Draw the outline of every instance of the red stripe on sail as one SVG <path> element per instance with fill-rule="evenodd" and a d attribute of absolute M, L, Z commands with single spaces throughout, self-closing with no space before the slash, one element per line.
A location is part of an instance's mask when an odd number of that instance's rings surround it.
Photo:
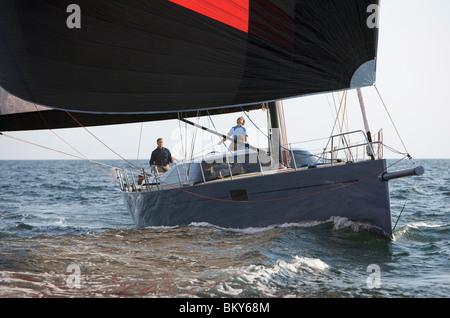
<path fill-rule="evenodd" d="M 184 7 L 208 17 L 230 26 L 248 33 L 249 9 L 249 0 L 223 0 L 219 1 L 213 0 L 168 0 L 170 1 Z"/>

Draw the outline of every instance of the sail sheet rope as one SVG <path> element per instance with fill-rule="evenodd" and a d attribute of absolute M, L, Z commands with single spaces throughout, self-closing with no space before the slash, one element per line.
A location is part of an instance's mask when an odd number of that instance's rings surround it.
<path fill-rule="evenodd" d="M 96 136 L 88 129 L 73 116 L 70 112 L 66 111 L 67 114 L 74 120 L 85 130 L 92 136 L 97 140 L 103 145 L 119 157 L 126 162 L 137 169 L 141 171 L 143 170 L 143 169 L 137 166 L 128 160 L 126 159 L 102 141 Z"/>
<path fill-rule="evenodd" d="M 15 137 L 1 133 L 0 134 L 6 137 L 27 143 L 36 146 L 53 151 L 76 158 L 85 160 L 91 163 L 105 174 L 115 182 L 118 183 L 118 180 L 99 166 L 102 165 L 110 167 L 115 168 L 115 167 L 96 161 L 92 160 L 88 158 L 67 141 L 58 134 L 52 129 L 48 125 L 45 119 L 42 115 L 41 112 L 35 104 L 36 111 L 40 116 L 49 131 L 59 139 L 69 146 L 71 148 L 81 156 L 78 156 L 71 154 L 52 148 L 28 141 Z M 121 156 L 89 131 L 86 127 L 79 122 L 73 115 L 66 111 L 67 114 L 96 139 L 113 152 L 124 160 L 131 164 L 133 166 L 142 171 L 142 169 L 136 166 Z"/>
<path fill-rule="evenodd" d="M 104 170 L 98 165 L 95 162 L 88 158 L 79 151 L 67 141 L 51 129 L 48 125 L 45 119 L 42 115 L 41 112 L 36 105 L 35 103 L 34 105 L 38 113 L 49 131 L 57 137 L 71 148 L 79 154 L 86 160 L 90 162 L 105 174 L 110 177 L 113 181 L 118 182 L 115 178 Z M 68 112 L 67 113 L 70 115 Z"/>
<path fill-rule="evenodd" d="M 0 135 L 11 139 L 29 144 L 38 147 L 63 154 L 74 158 L 79 159 L 85 160 L 93 164 L 98 168 L 104 173 L 110 177 L 113 181 L 117 182 L 117 180 L 112 176 L 98 166 L 99 165 L 107 166 L 108 167 L 113 168 L 117 168 L 116 167 L 100 162 L 93 160 L 89 159 L 83 155 L 78 151 L 72 147 L 77 152 L 82 155 L 80 156 L 79 156 L 72 154 L 59 150 L 46 146 L 29 141 L 13 136 L 4 133 L 0 133 Z M 67 142 L 62 139 L 63 141 L 67 143 Z"/>
<path fill-rule="evenodd" d="M 79 156 L 72 154 L 59 150 L 46 146 L 26 140 L 13 136 L 4 133 L 0 133 L 3 136 L 11 139 L 29 144 L 38 147 L 48 150 L 52 151 L 78 159 L 85 160 L 87 160 L 85 157 Z M 101 162 L 93 160 L 88 160 L 88 161 L 92 163 L 97 163 L 95 164 L 101 165 L 112 168 L 117 168 L 117 167 Z"/>

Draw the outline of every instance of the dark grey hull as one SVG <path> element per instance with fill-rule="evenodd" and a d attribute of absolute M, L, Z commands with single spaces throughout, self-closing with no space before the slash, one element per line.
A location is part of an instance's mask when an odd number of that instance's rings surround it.
<path fill-rule="evenodd" d="M 322 167 L 284 172 L 194 185 L 180 189 L 172 188 L 158 191 L 122 192 L 130 214 L 137 227 L 156 226 L 171 226 L 187 224 L 194 222 L 205 222 L 225 228 L 265 227 L 271 225 L 309 221 L 326 221 L 335 216 L 344 217 L 353 221 L 366 222 L 372 225 L 374 230 L 388 237 L 392 237 L 392 230 L 388 182 L 378 178 L 386 169 L 386 161 L 382 159 Z"/>

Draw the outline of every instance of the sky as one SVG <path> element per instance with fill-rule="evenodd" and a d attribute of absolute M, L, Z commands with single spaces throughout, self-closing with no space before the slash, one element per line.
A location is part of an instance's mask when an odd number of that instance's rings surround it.
<path fill-rule="evenodd" d="M 450 0 L 423 1 L 419 0 L 381 0 L 380 13 L 376 87 L 362 88 L 370 130 L 374 135 L 382 128 L 384 144 L 401 152 L 407 152 L 414 158 L 450 158 L 449 126 L 450 114 L 449 84 L 447 77 L 450 72 L 450 18 Z M 177 159 L 208 151 L 225 149 L 217 145 L 220 138 L 184 125 L 175 120 L 160 122 L 152 122 L 87 128 L 61 129 L 26 132 L 7 132 L 6 135 L 60 151 L 54 151 L 0 135 L 0 160 L 55 159 L 74 159 L 71 155 L 92 160 L 109 159 L 148 160 L 158 137 L 163 137 L 167 147 Z M 288 140 L 292 143 L 330 136 L 334 120 L 332 115 L 334 107 L 333 100 L 343 95 L 322 94 L 283 101 Z M 213 117 L 211 122 L 206 116 L 200 119 L 200 124 L 224 134 L 235 124 L 237 117 L 243 115 L 246 119 L 245 126 L 249 133 L 249 143 L 259 147 L 266 147 L 267 124 L 266 113 L 260 109 L 249 113 L 251 121 L 241 113 Z M 360 108 L 355 89 L 347 93 L 347 109 L 349 130 L 364 129 Z M 385 149 L 385 158 L 398 157 Z"/>

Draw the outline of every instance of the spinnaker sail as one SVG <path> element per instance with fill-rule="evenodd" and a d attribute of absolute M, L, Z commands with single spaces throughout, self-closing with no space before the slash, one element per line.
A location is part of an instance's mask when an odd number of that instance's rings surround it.
<path fill-rule="evenodd" d="M 374 84 L 375 78 L 375 66 L 378 30 L 366 23 L 372 12 L 367 8 L 378 4 L 378 0 L 224 0 L 170 1 L 166 0 L 132 1 L 123 0 L 105 1 L 77 0 L 78 12 L 68 10 L 71 0 L 2 0 L 0 4 L 0 86 L 10 94 L 33 104 L 53 108 L 45 112 L 48 117 L 45 126 L 49 128 L 72 125 L 61 123 L 61 110 L 87 114 L 79 115 L 103 124 L 127 122 L 135 115 L 150 114 L 148 118 L 176 118 L 175 112 L 224 109 L 238 105 L 251 105 L 310 94 L 340 90 Z M 24 122 L 24 116 L 35 116 L 19 110 L 20 115 L 5 114 L 6 105 L 1 105 L 1 117 L 8 116 L 8 121 L 0 119 L 0 131 L 9 129 L 4 122 Z M 80 19 L 75 27 L 69 23 L 70 19 Z M 98 119 L 96 114 L 102 114 L 103 119 Z M 27 129 L 27 124 L 23 124 L 21 129 Z"/>

